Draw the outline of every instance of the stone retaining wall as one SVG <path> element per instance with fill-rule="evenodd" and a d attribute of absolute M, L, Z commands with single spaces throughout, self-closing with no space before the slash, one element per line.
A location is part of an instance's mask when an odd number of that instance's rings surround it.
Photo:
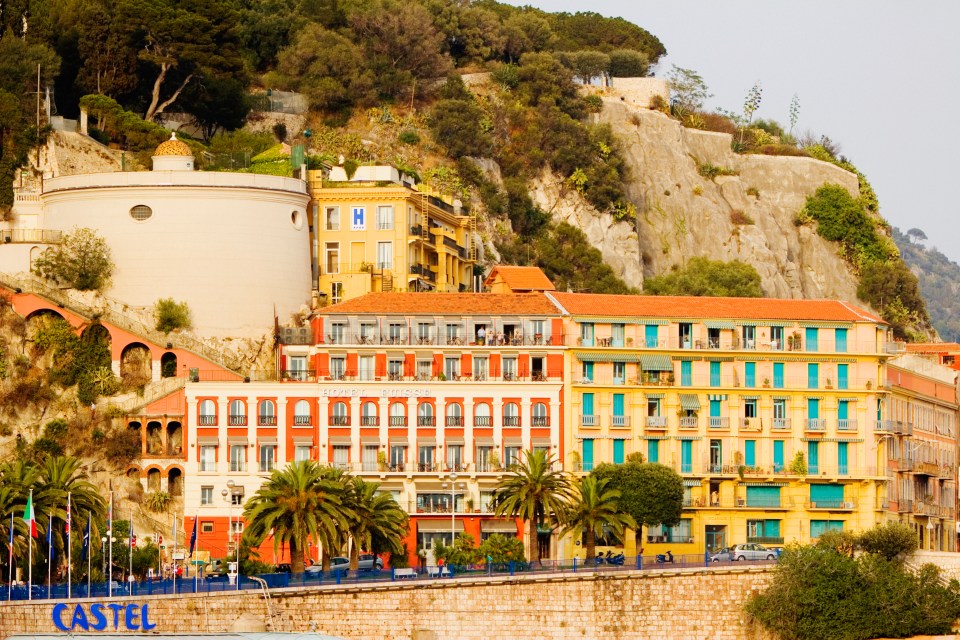
<path fill-rule="evenodd" d="M 746 625 L 741 606 L 746 598 L 768 585 L 771 573 L 763 569 L 744 569 L 625 572 L 531 578 L 421 581 L 377 587 L 333 587 L 304 591 L 272 591 L 273 630 L 282 631 L 317 631 L 356 640 L 461 640 L 495 638 L 553 639 L 574 638 L 643 638 L 650 640 L 762 640 L 765 636 Z M 147 604 L 154 632 L 209 632 L 265 630 L 266 603 L 261 594 L 250 591 L 239 594 L 193 594 L 132 599 L 139 605 Z M 54 603 L 0 603 L 0 639 L 11 633 L 57 633 L 51 617 Z M 63 618 L 68 625 L 75 605 L 70 604 Z"/>

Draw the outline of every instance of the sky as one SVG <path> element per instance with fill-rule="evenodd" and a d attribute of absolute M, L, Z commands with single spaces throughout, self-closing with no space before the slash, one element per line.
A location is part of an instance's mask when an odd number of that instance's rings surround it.
<path fill-rule="evenodd" d="M 927 246 L 935 246 L 952 260 L 960 262 L 957 192 L 960 184 L 960 63 L 960 40 L 955 29 L 960 20 L 960 2 L 949 0 L 914 2 L 883 0 L 659 0 L 594 0 L 590 3 L 567 0 L 512 0 L 511 4 L 529 4 L 547 11 L 594 11 L 607 16 L 619 16 L 641 26 L 659 38 L 669 52 L 655 69 L 657 76 L 666 76 L 673 64 L 698 71 L 714 95 L 706 106 L 740 112 L 748 90 L 759 80 L 763 89 L 762 104 L 755 117 L 776 120 L 789 128 L 789 106 L 794 93 L 800 98 L 800 112 L 795 132 L 829 136 L 868 179 L 878 195 L 883 217 L 903 231 L 917 227 L 928 235 Z"/>

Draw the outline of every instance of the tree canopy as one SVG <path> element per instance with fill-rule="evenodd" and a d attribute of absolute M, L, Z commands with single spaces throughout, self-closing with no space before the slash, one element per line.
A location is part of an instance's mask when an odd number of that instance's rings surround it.
<path fill-rule="evenodd" d="M 737 260 L 727 262 L 715 261 L 702 257 L 697 257 L 689 260 L 685 267 L 663 275 L 646 279 L 644 283 L 644 293 L 652 295 L 688 296 L 763 297 L 760 276 L 753 266 Z"/>
<path fill-rule="evenodd" d="M 637 525 L 653 526 L 662 524 L 668 526 L 673 526 L 679 523 L 683 505 L 684 490 L 682 478 L 668 466 L 655 463 L 645 463 L 630 461 L 624 464 L 601 463 L 590 474 L 600 479 L 609 479 L 611 487 L 615 487 L 620 493 L 618 505 L 621 511 L 629 515 Z"/>

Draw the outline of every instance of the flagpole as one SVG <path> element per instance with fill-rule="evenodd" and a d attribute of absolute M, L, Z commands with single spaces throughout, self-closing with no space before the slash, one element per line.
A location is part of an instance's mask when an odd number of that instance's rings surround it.
<path fill-rule="evenodd" d="M 11 510 L 11 518 L 9 535 L 8 568 L 8 601 L 12 600 L 12 583 L 14 559 L 14 514 Z"/>
<path fill-rule="evenodd" d="M 67 536 L 68 560 L 68 574 L 67 597 L 69 600 L 72 596 L 72 525 L 71 502 L 71 493 L 68 492 L 67 501 L 67 516 L 66 520 Z"/>
<path fill-rule="evenodd" d="M 28 600 L 32 600 L 32 543 L 35 526 L 35 520 L 33 512 L 32 496 L 33 490 L 31 487 L 28 500 L 30 508 L 30 530 L 28 533 L 29 538 L 28 549 Z"/>
<path fill-rule="evenodd" d="M 113 510 L 113 491 L 111 490 L 109 494 L 109 498 L 110 502 L 109 507 L 108 530 L 107 533 L 109 549 L 109 564 L 106 578 L 108 585 L 108 597 L 112 597 L 112 580 L 113 558 L 112 554 L 113 532 L 113 524 L 112 520 Z"/>
<path fill-rule="evenodd" d="M 53 518 L 52 513 L 48 515 L 48 576 L 47 589 L 48 599 L 52 598 L 52 575 L 53 553 Z"/>
<path fill-rule="evenodd" d="M 87 557 L 88 569 L 87 573 L 88 581 L 86 597 L 90 597 L 92 575 L 91 577 L 92 547 L 92 537 L 91 520 L 92 516 L 90 512 L 88 512 L 88 522 L 86 534 L 87 540 Z"/>
<path fill-rule="evenodd" d="M 176 557 L 178 541 L 178 530 L 177 526 L 178 520 L 178 516 L 175 511 L 173 521 L 173 550 L 171 554 L 172 560 L 172 567 L 173 593 L 174 597 L 176 594 L 177 584 L 176 579 L 177 561 Z"/>
<path fill-rule="evenodd" d="M 132 562 L 134 538 L 133 510 L 131 506 L 130 517 L 130 525 L 128 545 L 129 555 L 129 568 L 127 582 L 129 586 L 132 582 L 129 577 L 133 575 L 132 568 Z M 131 589 L 131 596 L 132 594 L 132 587 Z"/>
<path fill-rule="evenodd" d="M 195 515 L 194 524 L 194 537 L 196 541 L 195 553 L 190 553 L 195 559 L 199 554 L 199 546 L 198 525 L 198 515 Z M 199 573 L 198 568 L 199 566 L 195 560 L 192 562 L 194 571 L 195 585 L 194 593 L 198 593 L 198 575 Z"/>

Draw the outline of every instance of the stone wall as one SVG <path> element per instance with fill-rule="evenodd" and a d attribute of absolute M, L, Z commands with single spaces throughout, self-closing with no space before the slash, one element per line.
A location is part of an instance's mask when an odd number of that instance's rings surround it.
<path fill-rule="evenodd" d="M 317 631 L 356 640 L 461 640 L 495 638 L 555 639 L 572 638 L 644 638 L 648 640 L 764 640 L 766 635 L 747 625 L 741 608 L 746 598 L 767 586 L 772 573 L 764 569 L 685 570 L 625 572 L 503 579 L 414 581 L 379 587 L 333 587 L 304 591 L 272 592 L 274 631 Z M 209 632 L 265 630 L 266 603 L 261 595 L 252 591 L 240 594 L 182 595 L 175 598 L 158 596 L 132 599 L 139 605 L 149 604 L 149 621 L 157 625 L 153 632 Z M 51 616 L 53 603 L 0 603 L 0 639 L 11 633 L 56 633 Z M 70 612 L 62 617 L 69 624 Z"/>

